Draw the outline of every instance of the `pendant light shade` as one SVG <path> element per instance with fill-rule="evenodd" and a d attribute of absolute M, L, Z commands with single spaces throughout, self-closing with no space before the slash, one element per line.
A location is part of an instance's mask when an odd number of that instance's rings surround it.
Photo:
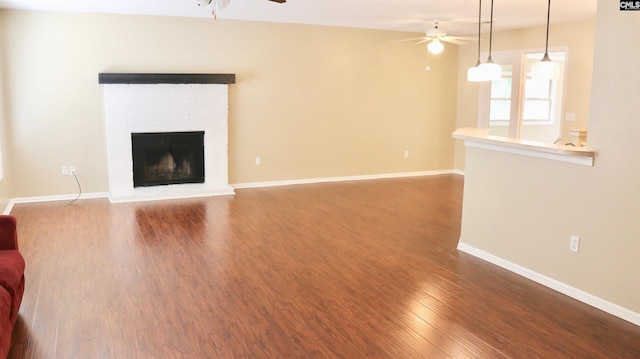
<path fill-rule="evenodd" d="M 558 63 L 552 61 L 546 53 L 542 60 L 532 65 L 532 78 L 535 79 L 548 80 L 552 80 L 556 79 L 559 75 L 559 67 Z"/>
<path fill-rule="evenodd" d="M 499 79 L 502 77 L 502 69 L 500 65 L 495 63 L 494 64 L 490 57 L 487 61 L 479 66 L 479 70 L 481 74 L 483 81 L 491 81 Z"/>
<path fill-rule="evenodd" d="M 478 53 L 477 62 L 475 66 L 468 69 L 467 76 L 467 80 L 470 82 L 481 82 L 482 80 L 481 72 L 479 68 L 481 64 L 480 57 L 480 53 L 481 23 L 481 18 L 482 0 L 479 0 L 478 25 Z"/>
<path fill-rule="evenodd" d="M 480 82 L 484 81 L 482 76 L 482 72 L 480 68 L 479 69 L 480 64 L 477 65 L 468 69 L 467 74 L 467 80 L 470 82 Z"/>
<path fill-rule="evenodd" d="M 441 41 L 437 38 L 434 38 L 427 46 L 428 51 L 433 54 L 436 55 L 440 53 L 444 50 L 444 46 Z"/>
<path fill-rule="evenodd" d="M 491 81 L 496 80 L 502 77 L 502 68 L 499 64 L 494 63 L 491 57 L 491 48 L 493 41 L 493 0 L 491 0 L 491 20 L 489 24 L 489 56 L 486 62 L 477 66 L 478 70 L 474 70 L 471 74 L 475 79 L 480 79 L 477 81 Z M 467 71 L 467 79 L 469 75 Z"/>
<path fill-rule="evenodd" d="M 550 6 L 551 0 L 548 0 L 548 12 L 547 16 L 546 39 L 545 52 L 543 57 L 540 62 L 538 62 L 532 65 L 532 79 L 552 80 L 557 78 L 559 74 L 559 65 L 551 60 L 548 54 L 549 31 L 550 13 Z"/>

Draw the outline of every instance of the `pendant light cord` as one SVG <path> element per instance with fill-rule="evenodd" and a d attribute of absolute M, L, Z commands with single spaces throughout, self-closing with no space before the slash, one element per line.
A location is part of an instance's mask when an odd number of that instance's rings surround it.
<path fill-rule="evenodd" d="M 550 13 L 550 6 L 551 0 L 548 0 L 548 10 L 547 19 L 546 38 L 545 53 L 545 57 L 548 57 L 548 53 L 549 35 L 549 31 Z"/>
<path fill-rule="evenodd" d="M 482 4 L 482 0 L 479 0 L 479 7 L 478 34 L 478 58 L 476 66 L 478 66 L 482 63 L 480 61 L 481 51 L 481 45 L 480 41 L 481 35 L 481 16 Z"/>
<path fill-rule="evenodd" d="M 491 7 L 490 26 L 490 36 L 489 53 L 488 62 L 492 62 L 492 56 L 491 58 L 492 48 L 492 35 L 493 17 L 493 8 L 494 2 L 495 1 L 491 0 Z"/>

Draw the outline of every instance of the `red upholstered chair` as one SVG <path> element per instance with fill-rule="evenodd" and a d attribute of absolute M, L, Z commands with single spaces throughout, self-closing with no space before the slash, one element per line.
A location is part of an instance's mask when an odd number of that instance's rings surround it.
<path fill-rule="evenodd" d="M 11 341 L 11 334 L 17 318 L 25 287 L 25 280 L 24 275 L 25 263 L 24 259 L 18 250 L 18 244 L 15 217 L 7 215 L 0 215 L 0 358 L 6 358 L 10 349 Z"/>

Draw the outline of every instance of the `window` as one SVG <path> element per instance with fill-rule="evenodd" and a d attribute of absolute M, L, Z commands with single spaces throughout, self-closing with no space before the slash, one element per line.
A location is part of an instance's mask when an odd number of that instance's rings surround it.
<path fill-rule="evenodd" d="M 552 81 L 548 80 L 536 80 L 527 78 L 525 84 L 524 97 L 523 114 L 522 119 L 525 124 L 534 124 L 538 123 L 543 124 L 551 124 L 555 119 L 551 112 L 551 103 L 552 105 L 551 91 Z"/>
<path fill-rule="evenodd" d="M 511 65 L 502 65 L 502 78 L 491 82 L 490 97 L 491 95 L 490 104 L 490 126 L 509 126 L 511 107 L 512 72 Z"/>
<path fill-rule="evenodd" d="M 489 128 L 489 134 L 500 136 L 525 139 L 548 143 L 552 143 L 562 136 L 562 110 L 564 79 L 567 50 L 549 52 L 552 60 L 560 63 L 560 73 L 557 80 L 535 80 L 531 78 L 531 66 L 542 58 L 542 53 L 511 51 L 494 53 L 493 57 L 494 62 L 501 64 L 502 69 L 502 77 L 497 80 L 481 85 L 478 127 Z"/>

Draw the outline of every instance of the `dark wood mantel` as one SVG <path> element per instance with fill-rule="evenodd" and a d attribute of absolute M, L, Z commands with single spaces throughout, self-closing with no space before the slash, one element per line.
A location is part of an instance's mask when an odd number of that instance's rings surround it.
<path fill-rule="evenodd" d="M 99 84 L 235 84 L 235 74 L 180 74 L 158 73 L 99 73 Z"/>

